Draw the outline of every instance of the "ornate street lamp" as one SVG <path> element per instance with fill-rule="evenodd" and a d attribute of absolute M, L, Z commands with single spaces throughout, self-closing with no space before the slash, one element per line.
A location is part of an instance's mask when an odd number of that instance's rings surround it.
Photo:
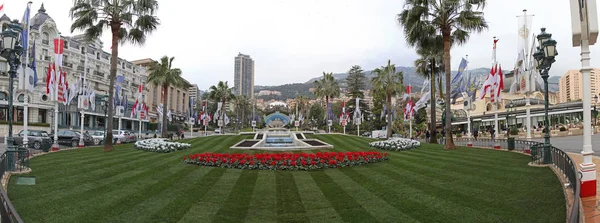
<path fill-rule="evenodd" d="M 537 52 L 533 55 L 535 59 L 536 68 L 539 72 L 544 81 L 545 95 L 545 107 L 544 122 L 545 126 L 544 131 L 545 132 L 544 139 L 544 164 L 548 164 L 552 162 L 550 151 L 550 136 L 548 115 L 549 105 L 548 79 L 551 66 L 555 61 L 555 58 L 558 54 L 556 48 L 557 42 L 551 38 L 552 34 L 545 32 L 546 28 L 541 28 L 541 33 L 537 37 L 540 47 L 537 48 Z"/>
<path fill-rule="evenodd" d="M 598 95 L 594 95 L 594 107 L 593 105 L 594 111 L 593 115 L 594 121 L 593 125 L 594 127 L 592 130 L 592 135 L 595 130 L 595 124 L 596 126 L 597 118 L 598 114 L 596 104 L 597 106 L 598 100 Z"/>
<path fill-rule="evenodd" d="M 507 112 L 506 113 L 506 124 L 507 138 L 510 138 L 510 126 L 509 121 L 511 117 L 512 113 L 513 111 L 514 113 L 514 105 L 513 101 L 510 101 L 506 108 Z"/>
<path fill-rule="evenodd" d="M 8 110 L 8 124 L 7 151 L 15 151 L 13 135 L 12 136 L 13 126 L 13 114 L 14 108 L 13 104 L 14 92 L 14 79 L 16 76 L 17 68 L 21 63 L 20 58 L 23 52 L 23 49 L 19 42 L 20 36 L 22 29 L 21 24 L 15 19 L 2 33 L 2 42 L 0 55 L 8 60 L 9 68 L 9 87 Z M 14 154 L 10 154 L 7 159 L 8 163 L 7 170 L 13 171 L 15 166 Z"/>

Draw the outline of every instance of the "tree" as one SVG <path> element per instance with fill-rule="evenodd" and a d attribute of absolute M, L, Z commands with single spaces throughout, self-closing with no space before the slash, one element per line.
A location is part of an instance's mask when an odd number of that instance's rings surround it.
<path fill-rule="evenodd" d="M 221 114 L 214 114 L 219 116 L 218 120 L 223 120 L 224 122 L 225 113 L 225 111 L 224 113 L 226 103 L 230 100 L 235 99 L 235 95 L 233 93 L 232 88 L 229 87 L 227 82 L 219 81 L 219 82 L 216 86 L 214 85 L 209 88 L 209 98 L 217 103 L 218 102 L 222 102 L 222 107 L 220 113 Z M 223 133 L 223 130 L 219 132 Z"/>
<path fill-rule="evenodd" d="M 240 129 L 244 129 L 244 125 L 249 120 L 246 120 L 246 115 L 251 109 L 251 105 L 250 100 L 244 95 L 240 95 L 242 96 L 237 96 L 235 99 L 235 105 L 236 117 L 240 118 L 241 116 L 240 123 L 241 125 Z"/>
<path fill-rule="evenodd" d="M 388 118 L 387 125 L 387 138 L 390 138 L 392 134 L 392 126 L 393 122 L 392 115 L 392 97 L 393 97 L 403 92 L 403 72 L 396 72 L 395 65 L 388 60 L 388 64 L 372 71 L 376 76 L 372 78 L 373 90 L 385 94 L 387 107 L 387 114 Z"/>
<path fill-rule="evenodd" d="M 148 83 L 154 84 L 156 86 L 161 86 L 163 94 L 162 97 L 163 108 L 162 127 L 162 137 L 168 137 L 168 122 L 167 111 L 171 108 L 168 108 L 169 102 L 169 90 L 170 86 L 179 87 L 185 87 L 186 83 L 181 76 L 182 71 L 178 68 L 172 68 L 174 57 L 163 56 L 160 60 L 160 62 L 154 60 L 150 65 L 148 70 L 149 72 Z"/>
<path fill-rule="evenodd" d="M 322 120 L 324 120 L 324 112 L 323 107 L 318 105 L 319 104 L 315 103 L 310 106 L 308 117 L 309 122 L 315 126 L 320 126 L 320 122 L 322 125 Z"/>
<path fill-rule="evenodd" d="M 426 123 L 427 121 L 427 113 L 425 109 L 426 108 L 422 108 L 418 109 L 415 115 L 415 123 L 418 124 Z"/>
<path fill-rule="evenodd" d="M 430 79 L 430 111 L 430 118 L 431 122 L 429 127 L 431 135 L 430 143 L 438 144 L 436 128 L 436 103 L 436 99 L 435 95 L 436 87 L 436 76 L 439 76 L 443 70 L 443 65 L 437 61 L 442 61 L 443 54 L 441 47 L 443 43 L 441 36 L 435 36 L 428 39 L 424 39 L 417 48 L 417 54 L 421 57 L 414 62 L 417 74 Z M 440 87 L 439 90 L 441 92 L 441 85 L 437 85 Z M 443 98 L 441 93 L 440 98 Z"/>
<path fill-rule="evenodd" d="M 466 43 L 470 36 L 470 32 L 480 32 L 488 27 L 483 15 L 482 11 L 486 4 L 486 0 L 406 0 L 404 10 L 398 15 L 398 19 L 404 30 L 405 38 L 410 45 L 414 46 L 423 43 L 425 39 L 435 36 L 442 36 L 443 42 L 443 56 L 446 90 L 451 89 L 450 83 L 451 79 L 450 49 L 453 45 Z M 446 140 L 445 149 L 455 149 L 456 147 L 453 142 L 451 132 L 451 120 L 447 119 L 445 123 L 446 133 Z M 450 116 L 451 111 L 450 96 L 447 91 L 445 96 L 446 116 Z"/>
<path fill-rule="evenodd" d="M 361 91 L 365 89 L 365 81 L 366 77 L 361 67 L 357 65 L 355 65 L 348 71 L 348 75 L 346 79 L 347 88 L 349 93 L 347 94 L 352 98 L 364 98 L 364 93 Z"/>
<path fill-rule="evenodd" d="M 117 70 L 119 42 L 123 43 L 127 42 L 142 45 L 146 42 L 146 36 L 156 29 L 160 23 L 158 18 L 155 14 L 158 8 L 158 4 L 157 0 L 118 0 L 110 1 L 88 0 L 75 0 L 70 10 L 70 17 L 74 20 L 71 26 L 71 32 L 78 30 L 84 31 L 84 35 L 88 41 L 92 41 L 102 36 L 104 29 L 110 29 L 112 35 L 109 83 L 109 98 L 114 98 L 114 89 Z M 108 109 L 107 128 L 109 131 L 113 129 L 113 103 L 108 103 Z M 104 151 L 113 151 L 112 138 L 112 134 L 107 134 L 104 146 Z"/>
<path fill-rule="evenodd" d="M 339 97 L 340 93 L 340 89 L 338 84 L 335 80 L 332 73 L 327 73 L 323 72 L 323 78 L 314 82 L 316 88 L 314 94 L 315 94 L 317 98 L 325 98 L 326 106 L 329 111 L 329 105 L 330 99 L 332 99 L 336 97 Z M 328 117 L 326 118 L 330 118 L 332 117 Z"/>

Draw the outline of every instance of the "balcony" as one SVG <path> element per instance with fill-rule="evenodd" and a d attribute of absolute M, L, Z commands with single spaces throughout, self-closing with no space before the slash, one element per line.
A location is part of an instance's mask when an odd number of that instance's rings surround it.
<path fill-rule="evenodd" d="M 93 74 L 99 76 L 104 77 L 104 73 L 96 71 L 94 71 Z"/>
<path fill-rule="evenodd" d="M 48 61 L 52 60 L 50 58 L 52 57 L 48 56 L 43 56 L 43 59 L 47 61 Z"/>
<path fill-rule="evenodd" d="M 73 68 L 73 63 L 71 63 L 63 61 L 63 66 L 71 68 Z"/>
<path fill-rule="evenodd" d="M 84 67 L 82 66 L 77 66 L 77 70 L 80 71 L 84 71 Z"/>
<path fill-rule="evenodd" d="M 42 40 L 42 44 L 48 45 L 49 44 L 49 40 Z"/>

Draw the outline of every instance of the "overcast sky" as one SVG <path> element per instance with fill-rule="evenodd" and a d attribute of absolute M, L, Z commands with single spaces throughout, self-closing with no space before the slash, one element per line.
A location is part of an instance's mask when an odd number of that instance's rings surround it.
<path fill-rule="evenodd" d="M 149 36 L 145 46 L 126 45 L 120 48 L 119 56 L 128 60 L 147 58 L 157 59 L 164 55 L 175 56 L 174 66 L 182 69 L 184 77 L 191 82 L 198 84 L 201 89 L 205 89 L 221 80 L 233 82 L 234 58 L 239 52 L 250 55 L 255 61 L 255 85 L 275 85 L 297 82 L 304 82 L 313 77 L 319 76 L 324 72 L 345 72 L 353 65 L 359 65 L 368 70 L 384 65 L 389 58 L 396 65 L 411 66 L 417 57 L 413 49 L 406 45 L 401 29 L 396 20 L 396 15 L 402 11 L 404 0 L 304 0 L 300 1 L 286 0 L 197 0 L 160 0 L 158 16 L 162 20 L 158 30 Z M 534 14 L 532 30 L 538 33 L 541 26 L 546 27 L 558 44 L 559 55 L 550 75 L 563 75 L 568 69 L 580 69 L 580 49 L 571 46 L 571 18 L 568 0 L 490 0 L 484 12 L 490 28 L 480 34 L 473 33 L 469 42 L 462 46 L 455 46 L 452 50 L 452 69 L 456 70 L 461 58 L 469 53 L 470 68 L 491 67 L 492 36 L 499 37 L 497 57 L 504 69 L 511 69 L 516 59 L 517 43 L 517 15 L 522 15 L 522 9 L 528 9 L 528 14 Z M 69 34 L 71 21 L 68 12 L 72 4 L 71 0 L 33 1 L 32 17 L 43 2 L 48 14 L 55 20 L 62 34 Z M 12 19 L 21 19 L 26 5 L 26 0 L 6 0 L 4 11 Z M 592 67 L 598 67 L 600 46 L 591 46 Z M 105 44 L 104 49 L 109 52 L 110 37 L 108 29 L 102 39 Z"/>

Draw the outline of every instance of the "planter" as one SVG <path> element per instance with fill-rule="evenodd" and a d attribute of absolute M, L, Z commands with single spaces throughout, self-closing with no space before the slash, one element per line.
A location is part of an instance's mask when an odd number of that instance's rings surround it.
<path fill-rule="evenodd" d="M 558 133 L 558 136 L 561 137 L 568 136 L 568 132 L 566 131 L 562 131 Z"/>

